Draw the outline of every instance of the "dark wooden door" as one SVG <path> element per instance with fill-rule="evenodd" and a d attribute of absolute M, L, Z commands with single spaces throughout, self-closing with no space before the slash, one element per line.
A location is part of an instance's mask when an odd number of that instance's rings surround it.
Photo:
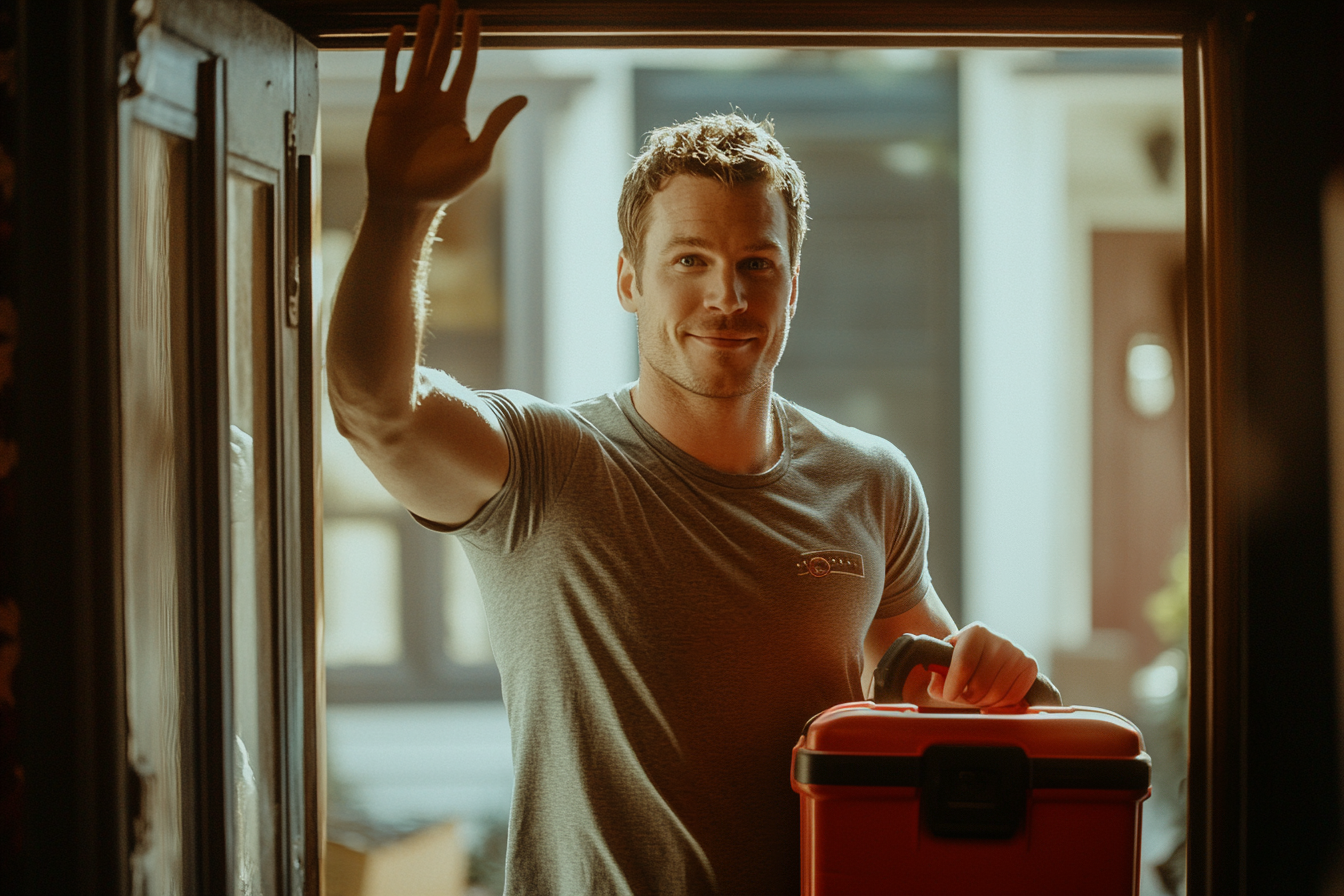
<path fill-rule="evenodd" d="M 120 361 L 120 522 L 126 652 L 127 750 L 134 817 L 129 876 L 134 893 L 316 893 L 319 837 L 315 545 L 314 534 L 310 178 L 316 114 L 316 51 L 282 24 L 249 3 L 177 0 L 153 5 L 137 24 L 136 54 L 128 56 L 119 125 Z"/>

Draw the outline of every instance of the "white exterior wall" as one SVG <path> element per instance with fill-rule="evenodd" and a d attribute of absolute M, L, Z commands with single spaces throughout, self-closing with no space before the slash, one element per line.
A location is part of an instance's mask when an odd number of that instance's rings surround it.
<path fill-rule="evenodd" d="M 1087 430 L 1066 416 L 1070 388 L 1088 389 L 1088 381 L 1064 383 L 1060 374 L 1086 339 L 1079 339 L 1067 291 L 1065 120 L 1060 106 L 1023 88 L 1013 73 L 1034 54 L 968 51 L 962 59 L 961 80 L 964 617 L 982 621 L 1020 642 L 1047 666 L 1054 641 L 1090 629 L 1089 537 L 1089 480 L 1086 464 L 1069 463 L 1070 427 Z"/>
<path fill-rule="evenodd" d="M 540 57 L 551 74 L 588 78 L 586 85 L 576 90 L 564 115 L 554 118 L 547 142 L 545 215 L 546 221 L 545 397 L 563 404 L 609 391 L 637 377 L 635 318 L 619 306 L 616 289 L 616 267 L 620 244 L 615 214 L 622 180 L 631 160 L 625 137 L 633 128 L 633 84 L 629 63 L 599 51 L 555 51 Z"/>
<path fill-rule="evenodd" d="M 1168 186 L 1155 185 L 1142 149 L 1142 136 L 1155 124 L 1181 131 L 1181 82 L 1178 74 L 1060 74 L 1036 66 L 1043 57 L 1032 51 L 965 51 L 961 62 L 964 615 L 1009 634 L 1033 652 L 1047 670 L 1055 648 L 1081 649 L 1092 635 L 1091 606 L 1091 233 L 1100 229 L 1181 230 L 1185 220 L 1180 151 Z"/>

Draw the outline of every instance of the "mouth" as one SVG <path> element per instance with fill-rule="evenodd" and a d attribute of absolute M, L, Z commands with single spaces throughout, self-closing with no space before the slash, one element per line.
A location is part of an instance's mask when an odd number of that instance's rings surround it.
<path fill-rule="evenodd" d="M 728 350 L 743 348 L 755 342 L 757 338 L 755 335 L 745 334 L 717 333 L 713 335 L 690 333 L 689 337 L 709 347 Z"/>

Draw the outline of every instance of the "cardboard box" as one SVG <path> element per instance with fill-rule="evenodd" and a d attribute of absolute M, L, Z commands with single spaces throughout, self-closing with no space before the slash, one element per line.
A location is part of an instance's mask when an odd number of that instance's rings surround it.
<path fill-rule="evenodd" d="M 461 896 L 467 892 L 469 863 L 468 854 L 461 841 L 457 823 L 447 822 L 424 829 L 404 838 L 363 850 L 329 841 L 324 864 L 325 892 L 328 896 Z"/>

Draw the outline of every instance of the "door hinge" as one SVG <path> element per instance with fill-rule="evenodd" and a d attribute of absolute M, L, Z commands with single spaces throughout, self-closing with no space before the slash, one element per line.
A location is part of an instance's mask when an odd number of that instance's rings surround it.
<path fill-rule="evenodd" d="M 297 116 L 292 112 L 285 112 L 286 140 L 286 179 L 285 200 L 287 212 L 286 267 L 285 293 L 286 297 L 286 323 L 290 328 L 299 326 L 302 257 L 299 238 L 300 206 L 308 191 L 300 189 L 297 135 Z"/>

